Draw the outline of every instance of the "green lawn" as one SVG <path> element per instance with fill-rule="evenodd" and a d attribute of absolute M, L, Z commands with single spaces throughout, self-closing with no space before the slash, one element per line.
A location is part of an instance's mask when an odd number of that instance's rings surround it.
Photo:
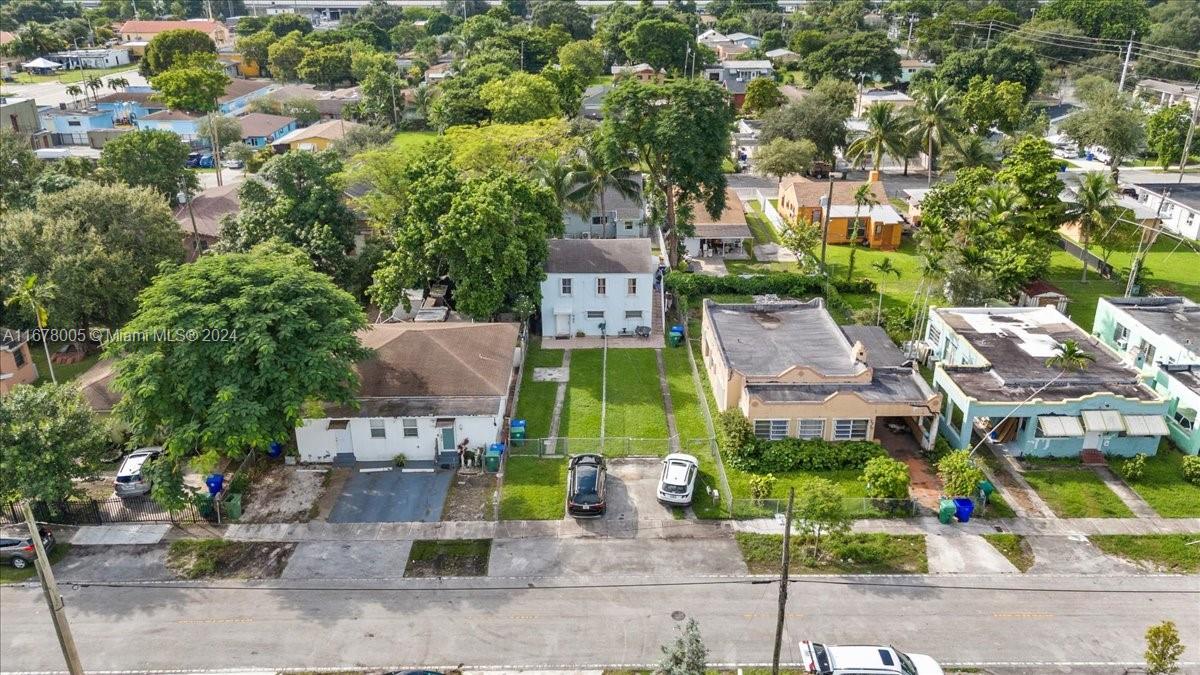
<path fill-rule="evenodd" d="M 707 440 L 709 435 L 704 413 L 697 396 L 687 351 L 681 348 L 667 348 L 663 350 L 664 364 L 676 420 L 676 428 L 682 442 L 686 444 L 691 441 Z"/>
<path fill-rule="evenodd" d="M 567 467 L 565 459 L 544 459 L 536 457 L 512 455 L 506 461 L 503 491 L 500 507 L 500 519 L 505 520 L 548 520 L 561 519 L 564 515 L 564 507 Z"/>
<path fill-rule="evenodd" d="M 0 568 L 0 584 L 15 583 L 36 579 L 37 574 L 35 566 L 31 564 L 23 569 L 15 569 L 6 561 Z M 48 554 L 52 566 L 65 557 L 71 549 L 71 544 L 59 542 Z"/>
<path fill-rule="evenodd" d="M 101 357 L 100 351 L 96 351 L 89 355 L 79 362 L 71 364 L 54 364 L 54 375 L 60 383 L 74 380 L 93 366 Z M 45 351 L 41 345 L 30 343 L 30 353 L 39 373 L 38 383 L 48 383 L 52 381 L 49 369 L 46 362 Z M 51 343 L 50 348 L 51 354 L 61 347 L 61 343 Z"/>
<path fill-rule="evenodd" d="M 794 536 L 790 542 L 792 574 L 899 574 L 928 572 L 924 535 L 851 534 L 830 539 L 822 545 L 826 555 L 820 560 L 813 560 L 802 537 Z M 739 532 L 735 536 L 749 571 L 755 574 L 773 574 L 779 572 L 782 550 L 782 535 L 775 535 Z"/>
<path fill-rule="evenodd" d="M 436 137 L 437 133 L 433 131 L 403 131 L 398 133 L 392 142 L 393 146 L 401 150 L 405 151 L 419 147 Z"/>
<path fill-rule="evenodd" d="M 654 349 L 609 349 L 607 360 L 607 403 L 605 413 L 605 437 L 622 437 L 656 439 L 665 439 L 669 437 Z"/>
<path fill-rule="evenodd" d="M 1133 513 L 1103 482 L 1095 473 L 1087 469 L 1053 469 L 1025 472 L 1024 477 L 1048 505 L 1061 518 L 1090 518 L 1133 517 Z"/>
<path fill-rule="evenodd" d="M 14 74 L 14 82 L 20 84 L 31 84 L 53 82 L 59 82 L 65 84 L 77 83 L 90 76 L 99 76 L 104 77 L 114 74 L 134 70 L 136 66 L 127 64 L 108 68 L 98 69 L 67 70 L 50 75 L 34 75 L 24 72 Z M 100 89 L 96 95 L 101 96 L 108 92 Z"/>
<path fill-rule="evenodd" d="M 1200 486 L 1185 481 L 1182 475 L 1182 454 L 1168 442 L 1164 441 L 1156 455 L 1146 460 L 1142 477 L 1138 479 L 1132 479 L 1123 474 L 1123 461 L 1113 461 L 1110 465 L 1160 516 L 1171 518 L 1200 517 Z"/>
<path fill-rule="evenodd" d="M 560 436 L 575 438 L 599 438 L 602 395 L 602 368 L 603 362 L 602 349 L 581 349 L 572 351 L 570 370 L 570 377 L 560 423 Z"/>
<path fill-rule="evenodd" d="M 1149 563 L 1167 572 L 1195 573 L 1200 571 L 1200 542 L 1200 533 L 1190 534 L 1141 535 L 1114 535 L 1090 536 L 1089 540 L 1104 552 L 1136 562 Z"/>
<path fill-rule="evenodd" d="M 1022 572 L 1027 571 L 1035 562 L 1033 552 L 1022 535 L 1003 533 L 996 534 L 985 534 L 981 536 L 1002 554 L 1016 567 Z"/>
<path fill-rule="evenodd" d="M 1054 250 L 1051 259 L 1051 266 L 1047 276 L 1047 281 L 1061 288 L 1071 299 L 1065 312 L 1084 332 L 1090 332 L 1093 325 L 1098 298 L 1105 296 L 1121 296 L 1124 292 L 1123 284 L 1102 278 L 1093 270 L 1089 270 L 1088 281 L 1084 282 L 1080 280 L 1083 266 L 1081 261 L 1062 250 Z"/>
<path fill-rule="evenodd" d="M 749 201 L 750 209 L 746 211 L 746 217 L 747 223 L 754 237 L 754 244 L 780 243 L 779 234 L 763 214 L 761 206 L 757 200 Z"/>
<path fill-rule="evenodd" d="M 986 519 L 1015 518 L 1017 513 L 1012 509 L 998 492 L 995 492 L 989 497 L 987 505 L 982 513 L 977 513 L 975 517 Z"/>
<path fill-rule="evenodd" d="M 533 372 L 536 367 L 561 367 L 564 351 L 541 348 L 540 340 L 531 340 L 526 357 L 516 417 L 527 420 L 527 439 L 538 439 L 548 437 L 558 383 L 552 382 L 533 382 Z"/>
<path fill-rule="evenodd" d="M 1181 244 L 1176 240 L 1164 236 L 1159 238 L 1151 247 L 1145 258 L 1144 265 L 1150 274 L 1146 283 L 1152 288 L 1161 289 L 1166 294 L 1180 294 L 1200 302 L 1200 277 L 1197 273 L 1197 266 L 1200 261 L 1200 255 L 1193 251 L 1197 246 L 1195 242 L 1185 242 Z M 1128 269 L 1136 252 L 1136 246 L 1128 249 L 1115 251 L 1109 258 L 1109 263 L 1119 271 Z M 1096 255 L 1103 256 L 1103 252 L 1094 245 L 1089 248 Z M 1143 294 L 1147 293 L 1148 289 L 1143 289 Z"/>

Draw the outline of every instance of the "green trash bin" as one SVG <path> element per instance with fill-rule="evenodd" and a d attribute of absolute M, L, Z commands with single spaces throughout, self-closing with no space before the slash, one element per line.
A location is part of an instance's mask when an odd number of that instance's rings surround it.
<path fill-rule="evenodd" d="M 983 497 L 983 500 L 986 504 L 990 499 L 991 495 L 995 492 L 995 485 L 990 481 L 985 479 L 980 481 L 978 485 L 978 488 Z"/>
<path fill-rule="evenodd" d="M 484 464 L 485 470 L 492 473 L 496 473 L 500 470 L 501 458 L 501 451 L 489 448 L 486 452 L 484 458 Z"/>
<path fill-rule="evenodd" d="M 939 502 L 939 508 L 938 513 L 939 521 L 943 524 L 950 524 L 954 520 L 957 507 L 953 499 L 941 499 Z"/>
<path fill-rule="evenodd" d="M 683 338 L 682 334 L 671 332 L 668 337 L 670 346 L 677 347 L 681 345 Z"/>
<path fill-rule="evenodd" d="M 242 514 L 242 495 L 239 493 L 227 494 L 223 502 L 223 518 L 230 520 L 237 520 Z"/>

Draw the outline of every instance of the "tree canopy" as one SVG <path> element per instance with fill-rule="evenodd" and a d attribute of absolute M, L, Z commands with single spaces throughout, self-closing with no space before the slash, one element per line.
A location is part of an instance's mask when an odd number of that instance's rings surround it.
<path fill-rule="evenodd" d="M 169 338 L 109 342 L 106 354 L 116 358 L 114 388 L 123 395 L 113 414 L 128 425 L 136 442 L 163 444 L 165 467 L 180 466 L 196 452 L 218 457 L 238 457 L 289 437 L 309 406 L 318 402 L 353 406 L 358 381 L 352 364 L 367 356 L 354 333 L 367 325 L 365 316 L 352 296 L 337 288 L 327 276 L 313 270 L 302 253 L 283 244 L 267 244 L 247 252 L 205 256 L 160 275 L 140 296 L 138 312 L 124 329 L 130 333 Z M 170 480 L 154 480 L 153 497 L 163 503 L 178 503 L 183 486 Z M 163 471 L 158 476 L 176 476 L 180 473 Z"/>
<path fill-rule="evenodd" d="M 129 185 L 150 187 L 169 202 L 173 202 L 185 184 L 187 169 L 185 165 L 189 150 L 176 133 L 166 130 L 149 129 L 132 131 L 119 135 L 104 145 L 99 163 L 101 172 Z"/>
<path fill-rule="evenodd" d="M 558 89 L 543 76 L 522 72 L 515 72 L 505 78 L 489 81 L 480 90 L 480 97 L 496 122 L 510 124 L 519 124 L 539 119 L 559 116 L 562 112 L 559 102 Z"/>
<path fill-rule="evenodd" d="M 170 69 L 179 61 L 194 54 L 216 54 L 216 46 L 212 39 L 202 32 L 194 29 L 176 29 L 160 32 L 147 44 L 144 55 L 139 65 L 139 71 L 143 76 L 152 77 Z"/>

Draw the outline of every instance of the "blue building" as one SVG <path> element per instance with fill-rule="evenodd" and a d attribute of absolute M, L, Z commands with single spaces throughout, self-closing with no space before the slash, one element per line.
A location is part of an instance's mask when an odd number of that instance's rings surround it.
<path fill-rule="evenodd" d="M 232 79 L 226 89 L 224 95 L 218 98 L 218 110 L 221 114 L 234 115 L 244 112 L 251 101 L 260 97 L 265 96 L 275 89 L 275 85 L 269 81 L 264 81 L 240 79 Z"/>
<path fill-rule="evenodd" d="M 39 110 L 39 118 L 43 129 L 52 134 L 56 144 L 65 145 L 85 145 L 89 144 L 88 131 L 98 129 L 111 129 L 115 127 L 112 112 L 93 108 L 81 110 L 49 107 Z"/>
<path fill-rule="evenodd" d="M 944 396 L 940 430 L 953 447 L 965 448 L 973 445 L 973 435 L 987 436 L 1003 450 L 1015 456 L 1078 456 L 1085 452 L 1112 455 L 1155 454 L 1161 437 L 1169 434 L 1163 418 L 1169 407 L 1167 399 L 1146 385 L 1139 374 L 1103 343 L 1089 336 L 1053 307 L 1010 307 L 1002 308 L 931 308 L 923 348 L 935 363 L 934 390 Z M 1073 340 L 1094 359 L 1079 370 L 1064 369 L 1048 364 L 1066 340 Z"/>
<path fill-rule="evenodd" d="M 131 124 L 135 120 L 166 109 L 163 104 L 153 99 L 153 91 L 124 91 L 108 94 L 98 98 L 96 104 L 97 109 L 108 111 L 112 114 L 114 121 L 119 124 Z"/>
<path fill-rule="evenodd" d="M 1194 455 L 1200 453 L 1200 330 L 1200 305 L 1187 298 L 1175 296 L 1158 296 L 1141 298 L 1107 297 L 1099 300 L 1092 331 L 1094 335 L 1117 352 L 1126 363 L 1139 370 L 1148 385 L 1168 399 L 1170 407 L 1166 420 L 1171 440 L 1184 452 Z"/>
<path fill-rule="evenodd" d="M 261 113 L 250 113 L 236 118 L 242 127 L 242 141 L 253 147 L 264 147 L 297 128 L 297 120 L 291 117 Z"/>
<path fill-rule="evenodd" d="M 205 143 L 199 133 L 199 124 L 202 116 L 174 110 L 163 110 L 134 120 L 135 126 L 140 130 L 147 130 L 154 129 L 172 131 L 178 135 L 184 141 L 190 143 Z"/>

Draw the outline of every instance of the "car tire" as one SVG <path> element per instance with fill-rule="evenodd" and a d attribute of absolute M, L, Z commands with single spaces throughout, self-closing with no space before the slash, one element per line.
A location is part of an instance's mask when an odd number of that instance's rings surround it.
<path fill-rule="evenodd" d="M 12 566 L 17 569 L 23 569 L 27 567 L 30 563 L 23 558 L 16 555 L 11 561 Z"/>

